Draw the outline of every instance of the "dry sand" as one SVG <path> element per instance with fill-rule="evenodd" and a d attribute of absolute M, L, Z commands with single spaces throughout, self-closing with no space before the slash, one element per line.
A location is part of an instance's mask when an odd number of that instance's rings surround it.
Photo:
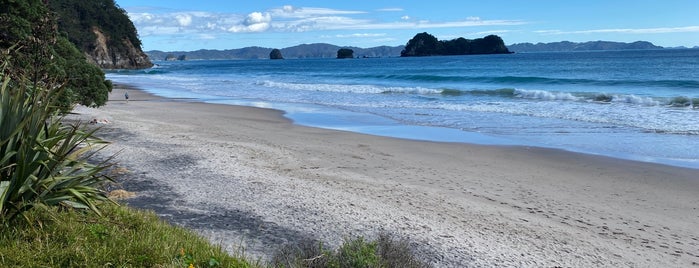
<path fill-rule="evenodd" d="M 362 235 L 370 239 L 383 230 L 410 239 L 415 251 L 437 267 L 618 267 L 699 267 L 699 170 L 628 161 L 540 148 L 487 146 L 403 140 L 293 125 L 278 111 L 254 108 L 164 100 L 136 90 L 129 90 L 130 102 L 123 101 L 123 88 L 115 89 L 107 106 L 97 109 L 80 108 L 76 110 L 84 120 L 107 119 L 101 135 L 112 142 L 105 154 L 117 153 L 116 162 L 130 171 L 122 180 L 123 188 L 138 194 L 128 202 L 134 206 L 152 209 L 168 221 L 193 229 L 235 253 L 244 247 L 245 254 L 265 260 L 280 245 L 304 239 L 318 239 L 337 247 L 344 239 Z"/>

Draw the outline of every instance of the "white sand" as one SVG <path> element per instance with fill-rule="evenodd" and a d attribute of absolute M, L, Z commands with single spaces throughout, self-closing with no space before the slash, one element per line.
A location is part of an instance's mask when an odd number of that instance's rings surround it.
<path fill-rule="evenodd" d="M 100 133 L 113 143 L 105 153 L 118 153 L 117 162 L 131 171 L 123 180 L 123 187 L 139 195 L 129 202 L 134 206 L 152 209 L 169 221 L 195 230 L 232 251 L 244 246 L 246 254 L 265 259 L 281 244 L 307 238 L 319 239 L 332 246 L 339 245 L 343 239 L 360 235 L 372 238 L 381 230 L 409 238 L 418 252 L 437 267 L 488 267 L 499 266 L 522 267 L 699 267 L 699 170 L 687 169 L 537 148 L 485 146 L 403 140 L 292 125 L 277 111 L 245 107 L 166 101 L 130 89 L 130 103 L 124 102 L 122 89 L 115 89 L 109 104 L 101 109 L 77 109 L 85 121 L 95 118 L 109 120 Z"/>

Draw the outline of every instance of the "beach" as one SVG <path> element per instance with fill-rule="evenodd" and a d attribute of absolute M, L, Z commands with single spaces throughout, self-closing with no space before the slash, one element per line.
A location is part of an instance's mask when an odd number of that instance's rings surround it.
<path fill-rule="evenodd" d="M 129 89 L 129 102 L 124 101 L 124 86 L 116 85 L 106 106 L 99 108 L 77 107 L 73 116 L 86 122 L 95 119 L 102 128 L 98 134 L 112 143 L 99 155 L 114 155 L 117 165 L 126 170 L 117 179 L 124 189 L 137 194 L 126 202 L 132 206 L 153 210 L 169 222 L 192 229 L 232 252 L 266 260 L 281 245 L 314 238 L 334 248 L 346 239 L 361 236 L 373 238 L 382 231 L 409 239 L 417 254 L 436 267 L 699 267 L 699 170 L 532 147 L 479 145 L 406 140 L 295 125 L 276 110 L 158 98 L 136 89 Z"/>

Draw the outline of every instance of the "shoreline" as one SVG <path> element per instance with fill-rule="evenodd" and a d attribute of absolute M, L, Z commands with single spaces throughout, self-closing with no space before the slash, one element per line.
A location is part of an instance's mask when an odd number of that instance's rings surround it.
<path fill-rule="evenodd" d="M 130 103 L 123 101 L 123 85 L 115 85 L 108 104 L 100 109 L 81 108 L 76 111 L 82 119 L 103 118 L 109 121 L 98 133 L 112 143 L 103 154 L 117 153 L 116 162 L 130 171 L 121 183 L 126 190 L 137 192 L 138 196 L 127 202 L 136 207 L 151 209 L 170 222 L 193 229 L 232 252 L 244 247 L 246 253 L 266 260 L 276 246 L 304 239 L 318 239 L 331 246 L 338 246 L 344 238 L 360 235 L 371 237 L 384 230 L 410 239 L 419 255 L 438 267 L 477 266 L 688 266 L 699 262 L 699 231 L 695 228 L 699 223 L 699 180 L 695 179 L 696 170 L 543 148 L 462 144 L 408 140 L 294 125 L 281 111 L 249 107 L 168 100 L 129 88 Z"/>

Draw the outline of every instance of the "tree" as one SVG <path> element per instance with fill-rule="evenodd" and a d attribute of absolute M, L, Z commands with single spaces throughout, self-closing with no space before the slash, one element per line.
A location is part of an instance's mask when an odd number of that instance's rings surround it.
<path fill-rule="evenodd" d="M 346 48 L 342 48 L 337 51 L 337 58 L 340 59 L 350 58 L 354 58 L 353 53 L 355 52 L 351 49 Z"/>
<path fill-rule="evenodd" d="M 78 103 L 88 106 L 100 106 L 106 104 L 108 93 L 112 88 L 111 82 L 106 80 L 103 72 L 95 66 L 90 64 L 82 53 L 63 35 L 59 34 L 56 18 L 40 0 L 13 1 L 9 0 L 0 0 L 0 35 L 7 38 L 0 39 L 0 46 L 7 54 L 3 59 L 7 66 L 2 73 L 16 83 L 26 82 L 27 79 L 34 83 L 33 87 L 40 86 L 50 89 L 63 88 L 61 96 L 54 99 L 54 105 L 65 111 L 69 111 L 73 104 Z"/>

